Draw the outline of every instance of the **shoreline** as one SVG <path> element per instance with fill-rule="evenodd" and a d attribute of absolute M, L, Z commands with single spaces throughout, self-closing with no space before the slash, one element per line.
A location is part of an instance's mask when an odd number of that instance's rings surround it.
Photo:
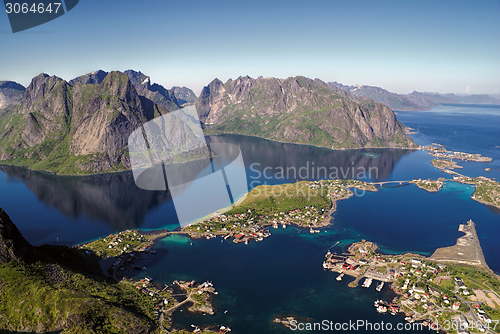
<path fill-rule="evenodd" d="M 366 147 L 344 148 L 334 148 L 323 146 L 311 144 L 280 141 L 266 138 L 261 136 L 253 135 L 242 134 L 234 132 L 229 132 L 227 133 L 211 134 L 205 135 L 205 137 L 210 136 L 237 135 L 250 137 L 259 138 L 273 142 L 285 144 L 302 145 L 314 147 L 319 148 L 323 148 L 335 151 L 357 150 L 368 149 L 390 149 L 413 150 L 418 150 L 421 148 L 416 143 L 417 147 L 392 147 L 388 146 L 374 147 Z M 33 169 L 28 165 L 11 164 L 0 160 L 0 165 L 15 167 L 24 168 L 30 171 L 42 172 L 56 176 L 81 177 L 100 175 L 111 174 L 124 173 L 122 172 L 132 171 L 132 169 L 124 169 L 113 171 L 97 173 L 79 174 L 60 174 L 49 170 L 39 169 Z"/>
<path fill-rule="evenodd" d="M 343 148 L 333 148 L 319 145 L 303 143 L 289 142 L 270 139 L 260 136 L 255 135 L 243 134 L 235 132 L 227 132 L 225 133 L 209 134 L 205 136 L 214 136 L 233 135 L 246 136 L 248 137 L 259 138 L 273 142 L 285 144 L 303 145 L 308 146 L 319 148 L 323 148 L 328 149 L 334 151 L 359 150 L 366 149 L 392 149 L 413 150 L 419 150 L 421 146 L 415 143 L 418 147 L 392 147 L 388 146 L 372 147 L 365 147 Z"/>

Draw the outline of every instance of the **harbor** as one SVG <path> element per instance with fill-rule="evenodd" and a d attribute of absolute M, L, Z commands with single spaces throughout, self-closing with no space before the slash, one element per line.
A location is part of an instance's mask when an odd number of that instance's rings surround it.
<path fill-rule="evenodd" d="M 378 299 L 373 303 L 378 313 L 404 314 L 406 321 L 411 322 L 419 321 L 430 329 L 448 331 L 443 324 L 454 322 L 480 324 L 479 331 L 500 332 L 491 319 L 498 319 L 500 315 L 500 278 L 486 264 L 475 229 L 475 224 L 470 220 L 465 224 L 459 224 L 459 231 L 465 234 L 458 238 L 455 246 L 439 248 L 429 257 L 408 253 L 396 255 L 385 255 L 378 253 L 378 246 L 371 242 L 363 240 L 350 245 L 348 249 L 349 254 L 338 254 L 327 252 L 323 265 L 324 269 L 339 273 L 337 281 L 346 275 L 355 278 L 348 286 L 355 289 L 362 281 L 361 287 L 369 290 L 375 282 L 377 292 L 381 292 L 387 284 L 397 296 L 390 301 Z"/>

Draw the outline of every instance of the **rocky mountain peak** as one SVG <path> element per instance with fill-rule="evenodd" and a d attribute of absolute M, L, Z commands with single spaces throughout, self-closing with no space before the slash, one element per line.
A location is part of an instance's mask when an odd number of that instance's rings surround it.
<path fill-rule="evenodd" d="M 69 81 L 69 84 L 73 86 L 78 83 L 85 84 L 91 84 L 98 85 L 103 82 L 104 79 L 107 75 L 109 73 L 102 70 L 95 70 L 97 71 L 80 76 Z"/>
<path fill-rule="evenodd" d="M 333 85 L 329 85 L 318 79 L 314 80 L 303 76 L 290 77 L 285 79 L 273 78 L 262 78 L 254 79 L 248 76 L 241 76 L 234 80 L 230 79 L 224 83 L 215 78 L 208 86 L 204 87 L 196 102 L 201 121 L 205 124 L 208 133 L 235 133 L 255 135 L 274 140 L 318 145 L 333 148 L 376 147 L 415 147 L 414 143 L 406 137 L 392 110 L 365 97 L 358 97 Z"/>
<path fill-rule="evenodd" d="M 130 102 L 137 98 L 138 94 L 133 84 L 129 78 L 125 73 L 118 71 L 112 71 L 106 76 L 100 86 L 102 92 L 106 92 L 110 95 L 115 96 L 124 101 Z"/>

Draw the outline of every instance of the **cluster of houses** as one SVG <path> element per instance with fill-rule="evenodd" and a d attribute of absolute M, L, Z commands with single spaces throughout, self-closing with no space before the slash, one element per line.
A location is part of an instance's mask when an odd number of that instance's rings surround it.
<path fill-rule="evenodd" d="M 374 185 L 358 180 L 343 180 L 337 179 L 335 180 L 329 180 L 311 181 L 307 184 L 309 188 L 314 189 L 320 189 L 324 187 L 328 187 L 327 197 L 333 200 L 345 198 L 349 193 L 348 187 L 357 187 L 361 189 L 367 189 Z"/>
<path fill-rule="evenodd" d="M 408 273 L 404 282 L 401 288 L 405 292 L 401 300 L 403 304 L 405 304 L 411 308 L 415 308 L 420 305 L 425 311 L 431 311 L 434 309 L 449 309 L 453 311 L 458 312 L 462 304 L 455 295 L 462 294 L 468 297 L 470 293 L 467 286 L 464 282 L 462 278 L 457 276 L 453 278 L 454 286 L 454 296 L 449 296 L 445 293 L 429 285 L 425 287 L 417 286 L 408 287 L 413 273 Z M 403 263 L 410 266 L 414 270 L 414 274 L 425 275 L 425 273 L 430 273 L 437 275 L 446 267 L 440 264 L 435 267 L 427 265 L 420 260 L 416 259 Z M 476 303 L 471 304 L 475 309 L 474 315 L 486 326 L 492 322 L 491 318 L 488 316 L 484 310 L 480 308 L 480 304 Z M 458 333 L 464 334 L 468 333 L 468 320 L 462 313 L 460 316 L 453 321 L 462 325 L 462 328 L 458 328 Z M 435 284 L 439 285 L 444 281 L 453 279 L 449 276 L 436 276 L 433 281 Z M 442 310 L 434 314 L 436 316 L 442 313 Z"/>
<path fill-rule="evenodd" d="M 251 209 L 246 213 L 228 215 L 222 214 L 210 219 L 190 226 L 186 226 L 184 230 L 190 234 L 193 238 L 199 237 L 214 238 L 219 234 L 225 239 L 233 238 L 233 242 L 238 243 L 243 242 L 247 244 L 250 240 L 261 241 L 272 234 L 264 227 L 270 225 L 278 229 L 280 224 L 284 229 L 288 225 L 295 224 L 301 227 L 309 227 L 312 234 L 320 231 L 312 228 L 326 218 L 325 209 L 319 209 L 314 206 L 305 206 L 304 208 L 300 208 L 287 211 L 276 212 L 266 216 L 262 215 L 253 214 Z"/>
<path fill-rule="evenodd" d="M 150 284 L 153 280 L 153 278 L 146 276 L 145 278 L 140 280 L 141 281 L 136 282 L 135 288 L 140 291 L 144 295 L 152 297 L 152 301 L 158 301 L 154 307 L 153 312 L 157 317 L 162 310 L 163 305 L 168 305 L 170 302 L 168 298 L 160 293 L 161 292 Z"/>
<path fill-rule="evenodd" d="M 301 227 L 310 227 L 315 225 L 325 218 L 325 209 L 318 210 L 315 206 L 306 206 L 302 209 L 296 209 L 285 212 L 282 211 L 271 216 L 272 217 L 266 216 L 265 218 L 268 219 L 274 228 L 278 228 L 280 223 L 284 229 L 289 224 L 295 224 Z M 261 215 L 260 218 L 263 218 Z"/>
<path fill-rule="evenodd" d="M 133 250 L 142 244 L 146 244 L 148 242 L 147 238 L 140 233 L 136 231 L 130 230 L 126 230 L 115 234 L 111 234 L 105 238 L 94 241 L 80 246 L 82 248 L 93 251 L 98 255 L 103 256 L 115 256 L 129 252 Z"/>

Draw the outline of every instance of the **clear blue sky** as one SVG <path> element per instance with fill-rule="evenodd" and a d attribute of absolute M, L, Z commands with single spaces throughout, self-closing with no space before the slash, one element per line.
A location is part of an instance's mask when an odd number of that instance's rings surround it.
<path fill-rule="evenodd" d="M 135 0 L 82 0 L 73 10 L 59 18 L 36 28 L 13 34 L 10 29 L 6 13 L 0 13 L 0 80 L 12 80 L 28 85 L 32 77 L 44 72 L 69 80 L 76 76 L 96 70 L 139 70 L 167 88 L 176 85 L 186 85 L 197 93 L 216 76 L 223 81 L 240 75 L 286 77 L 299 75 L 347 84 L 362 84 L 379 86 L 398 93 L 408 93 L 414 90 L 462 93 L 500 93 L 500 1 L 446 1 L 400 0 L 396 1 L 314 0 L 247 1 Z"/>

